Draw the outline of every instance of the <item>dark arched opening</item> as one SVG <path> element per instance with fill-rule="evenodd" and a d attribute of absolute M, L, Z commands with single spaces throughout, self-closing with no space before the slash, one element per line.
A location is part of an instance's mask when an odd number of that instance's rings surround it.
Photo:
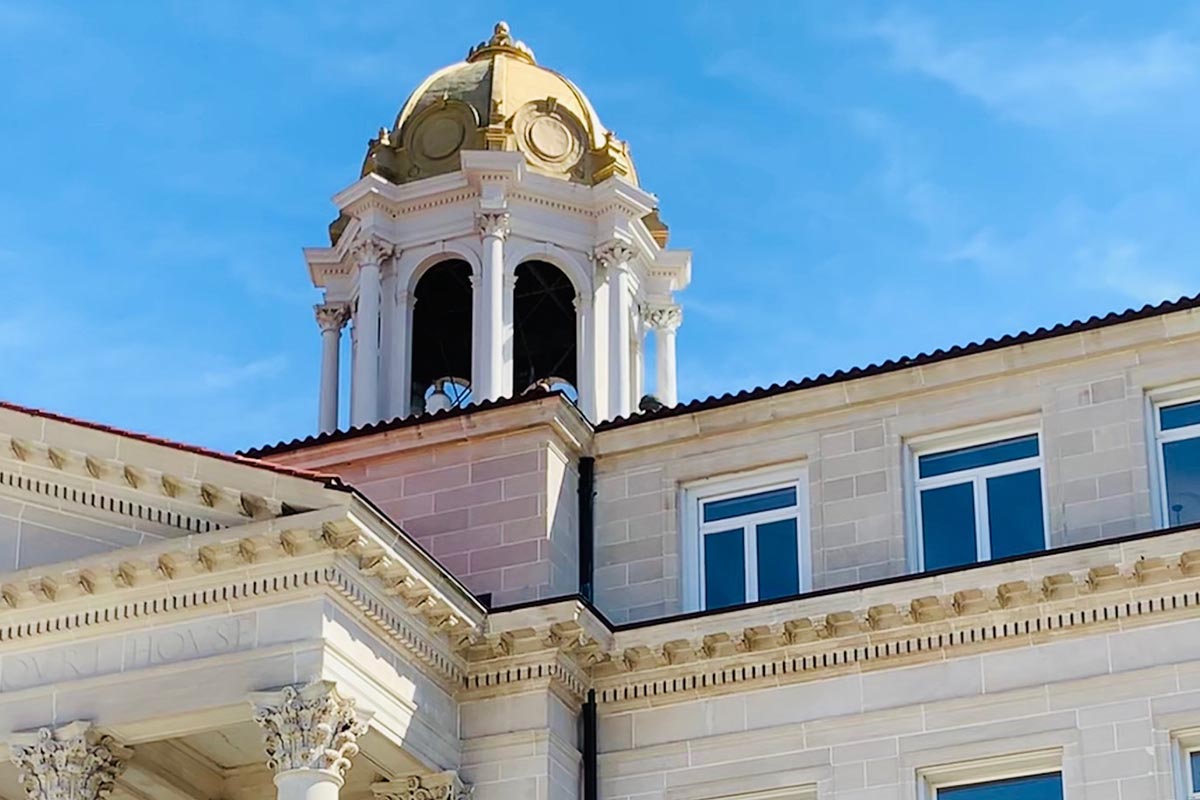
<path fill-rule="evenodd" d="M 412 318 L 411 407 L 416 413 L 425 409 L 427 398 L 435 384 L 449 397 L 449 406 L 462 405 L 468 401 L 471 372 L 472 332 L 472 302 L 471 267 L 464 261 L 456 259 L 442 262 L 432 267 L 418 280 L 414 292 Z"/>
<path fill-rule="evenodd" d="M 541 261 L 527 261 L 516 267 L 513 308 L 514 362 L 514 389 L 517 394 L 540 381 L 555 388 L 563 382 L 577 387 L 575 288 L 569 279 L 557 266 Z"/>

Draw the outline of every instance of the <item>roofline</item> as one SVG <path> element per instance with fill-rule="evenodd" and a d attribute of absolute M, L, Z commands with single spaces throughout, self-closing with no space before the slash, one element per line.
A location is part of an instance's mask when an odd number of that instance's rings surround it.
<path fill-rule="evenodd" d="M 238 451 L 239 456 L 255 459 L 407 428 L 520 405 L 556 396 L 563 398 L 567 405 L 577 408 L 561 390 L 532 389 L 521 394 L 448 409 L 432 413 L 420 413 L 364 425 L 317 434 L 284 442 L 260 446 Z M 578 412 L 581 420 L 590 427 L 592 423 L 583 416 L 582 412 Z"/>
<path fill-rule="evenodd" d="M 602 422 L 594 427 L 597 433 L 651 421 L 665 419 L 730 406 L 798 391 L 822 387 L 933 364 L 959 358 L 1161 316 L 1175 312 L 1200 309 L 1200 293 L 1193 296 L 1108 314 L 1037 329 L 933 351 L 868 365 L 769 386 L 695 400 L 654 411 L 646 411 Z"/>
<path fill-rule="evenodd" d="M 779 384 L 699 399 L 654 411 L 647 411 L 595 424 L 583 418 L 596 433 L 716 409 L 804 390 L 852 381 L 1040 341 L 1200 308 L 1200 293 L 1193 296 L 1108 314 L 1018 333 L 919 354 Z M 237 451 L 239 455 L 248 458 L 260 458 L 408 427 L 516 405 L 555 395 L 566 397 L 559 391 L 532 390 L 523 394 L 430 414 L 419 414 Z"/>
<path fill-rule="evenodd" d="M 43 419 L 83 428 L 192 454 L 297 478 L 319 482 L 327 488 L 348 491 L 353 491 L 338 475 L 313 471 L 277 464 L 241 454 L 232 454 L 104 424 L 73 417 L 46 410 L 24 406 L 8 401 L 0 400 L 0 410 L 7 410 Z"/>
<path fill-rule="evenodd" d="M 1102 539 L 963 565 L 896 575 L 860 582 L 828 587 L 766 600 L 762 600 L 725 607 L 675 613 L 670 615 L 620 623 L 614 622 L 591 601 L 579 594 L 568 594 L 488 608 L 489 615 L 547 606 L 566 601 L 575 601 L 585 608 L 612 634 L 756 609 L 853 592 L 901 584 L 913 580 L 963 573 L 1027 560 L 1034 561 L 1070 553 L 1103 548 L 1199 530 L 1197 523 L 1187 523 L 1171 527 L 1146 530 L 1111 538 Z"/>

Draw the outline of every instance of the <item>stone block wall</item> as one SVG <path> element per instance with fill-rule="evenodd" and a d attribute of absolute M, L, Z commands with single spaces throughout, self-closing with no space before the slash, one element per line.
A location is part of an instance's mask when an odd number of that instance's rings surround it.
<path fill-rule="evenodd" d="M 491 593 L 493 606 L 574 593 L 578 587 L 577 520 L 577 465 L 543 428 L 428 446 L 398 448 L 326 467 L 362 491 L 476 594 Z"/>
<path fill-rule="evenodd" d="M 917 666 L 887 668 L 734 694 L 712 689 L 704 697 L 673 704 L 655 702 L 601 716 L 600 796 L 613 800 L 657 800 L 661 798 L 836 798 L 840 800 L 925 800 L 922 783 L 956 768 L 972 780 L 987 781 L 1029 762 L 1031 771 L 1061 770 L 1067 800 L 1164 800 L 1183 796 L 1177 755 L 1185 745 L 1195 747 L 1200 717 L 1200 623 L 1192 621 L 1113 632 L 1067 641 L 1042 640 L 1038 645 L 976 654 Z"/>
<path fill-rule="evenodd" d="M 1162 321 L 1144 323 L 1142 332 L 1113 328 L 965 358 L 671 419 L 599 432 L 595 441 L 597 456 L 597 605 L 616 622 L 637 621 L 690 610 L 687 572 L 699 566 L 684 563 L 680 505 L 683 487 L 701 479 L 738 476 L 759 469 L 794 467 L 808 473 L 812 589 L 824 589 L 899 575 L 915 570 L 909 474 L 912 440 L 1023 419 L 1041 432 L 1044 483 L 1050 545 L 1055 547 L 1108 538 L 1155 527 L 1150 471 L 1157 468 L 1148 438 L 1148 392 L 1200 379 L 1195 319 L 1179 338 L 1161 338 Z"/>

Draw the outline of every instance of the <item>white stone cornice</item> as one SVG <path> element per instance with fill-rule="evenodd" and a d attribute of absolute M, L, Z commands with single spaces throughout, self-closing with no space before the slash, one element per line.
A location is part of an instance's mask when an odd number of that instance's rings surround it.
<path fill-rule="evenodd" d="M 122 746 L 110 737 L 99 735 L 86 723 L 80 722 L 55 729 L 43 728 L 34 733 L 13 735 L 11 743 L 11 757 L 19 771 L 19 780 L 28 800 L 101 800 L 111 794 L 127 760 L 132 756 L 132 751 Z"/>
<path fill-rule="evenodd" d="M 267 766 L 277 775 L 294 770 L 311 770 L 328 772 L 342 779 L 351 765 L 351 760 L 358 752 L 357 738 L 367 732 L 370 714 L 358 709 L 354 699 L 341 696 L 331 681 L 317 681 L 302 687 L 288 686 L 274 692 L 257 693 L 250 699 L 255 708 L 254 719 L 264 730 Z"/>

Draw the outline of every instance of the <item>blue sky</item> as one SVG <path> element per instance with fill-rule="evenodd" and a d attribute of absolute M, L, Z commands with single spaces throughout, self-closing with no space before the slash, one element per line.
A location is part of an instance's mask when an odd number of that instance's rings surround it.
<path fill-rule="evenodd" d="M 679 346 L 681 396 L 707 396 L 1200 292 L 1200 4 L 1106 2 L 957 4 L 647 3 L 596 6 L 498 3 L 159 2 L 85 3 L 0 2 L 0 398 L 229 450 L 307 434 L 314 429 L 319 338 L 300 247 L 325 243 L 333 194 L 357 178 L 367 139 L 392 120 L 410 90 L 431 70 L 458 59 L 502 16 L 548 65 L 572 77 L 590 97 L 607 125 L 630 142 L 643 185 L 658 195 L 675 245 L 695 251 Z"/>

